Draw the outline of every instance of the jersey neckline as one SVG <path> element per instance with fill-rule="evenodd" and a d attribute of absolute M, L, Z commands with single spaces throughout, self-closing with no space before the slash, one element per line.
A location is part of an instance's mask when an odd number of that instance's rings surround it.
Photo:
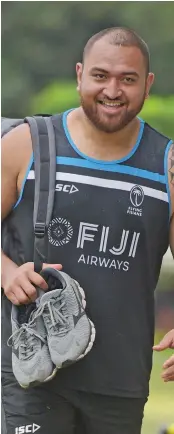
<path fill-rule="evenodd" d="M 109 165 L 121 163 L 130 159 L 139 147 L 142 137 L 144 129 L 145 121 L 138 117 L 140 121 L 140 126 L 137 140 L 134 146 L 130 152 L 124 157 L 121 159 L 114 160 L 110 161 L 94 159 L 94 158 L 88 156 L 79 150 L 72 139 L 67 125 L 67 117 L 70 112 L 75 109 L 69 109 L 63 113 L 62 122 L 63 120 L 63 128 L 66 136 L 69 143 L 78 155 L 87 160 L 100 164 L 104 164 Z"/>

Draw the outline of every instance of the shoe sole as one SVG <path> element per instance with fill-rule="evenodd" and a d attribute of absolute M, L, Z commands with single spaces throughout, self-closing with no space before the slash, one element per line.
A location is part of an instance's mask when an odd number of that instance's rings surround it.
<path fill-rule="evenodd" d="M 52 380 L 55 376 L 58 370 L 58 369 L 59 368 L 55 367 L 51 375 L 45 379 L 45 380 L 41 382 L 42 381 L 37 381 L 37 380 L 32 382 L 27 385 L 22 385 L 24 384 L 19 383 L 20 385 L 23 389 L 27 389 L 31 387 L 35 387 L 45 383 Z"/>
<path fill-rule="evenodd" d="M 91 349 L 93 345 L 95 340 L 96 332 L 95 327 L 93 322 L 88 318 L 91 328 L 90 339 L 89 337 L 88 345 L 85 350 L 83 354 L 82 354 L 76 359 L 78 360 L 82 359 Z M 79 291 L 81 295 L 82 307 L 83 305 L 84 311 L 86 307 L 86 304 L 85 293 L 83 289 L 79 284 L 77 281 L 75 281 L 78 287 Z"/>
<path fill-rule="evenodd" d="M 95 340 L 96 332 L 95 327 L 92 321 L 87 317 L 90 324 L 90 328 L 91 328 L 90 332 L 90 336 L 88 342 L 88 344 L 84 351 L 77 359 L 73 360 L 68 360 L 65 362 L 63 362 L 61 367 L 57 365 L 57 369 L 61 369 L 61 368 L 69 366 L 77 361 L 81 360 L 84 356 L 85 357 L 92 348 Z M 83 289 L 75 279 L 74 280 L 78 288 L 78 290 L 80 294 L 81 301 L 84 311 L 86 307 L 86 304 L 85 293 Z"/>

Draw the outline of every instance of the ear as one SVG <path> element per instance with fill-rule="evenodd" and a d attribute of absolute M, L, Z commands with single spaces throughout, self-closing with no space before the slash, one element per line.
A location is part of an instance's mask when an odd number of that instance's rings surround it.
<path fill-rule="evenodd" d="M 77 84 L 77 91 L 80 91 L 80 89 L 82 74 L 83 67 L 82 63 L 78 63 L 76 64 L 76 68 Z"/>
<path fill-rule="evenodd" d="M 149 73 L 146 81 L 146 87 L 145 98 L 146 100 L 149 96 L 150 91 L 152 84 L 153 86 L 155 76 L 154 75 L 153 73 Z"/>

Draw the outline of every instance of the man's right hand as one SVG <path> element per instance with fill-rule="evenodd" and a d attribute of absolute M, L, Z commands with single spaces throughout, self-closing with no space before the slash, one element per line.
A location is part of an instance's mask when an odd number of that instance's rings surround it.
<path fill-rule="evenodd" d="M 48 289 L 47 283 L 45 281 L 40 275 L 34 271 L 34 262 L 29 262 L 17 267 L 10 271 L 9 276 L 6 277 L 6 281 L 3 288 L 6 296 L 13 304 L 17 305 L 24 304 L 28 304 L 36 300 L 37 296 L 37 292 L 36 287 L 39 287 L 45 291 Z M 62 264 L 43 264 L 43 268 L 49 267 L 54 268 L 58 270 L 62 270 Z"/>

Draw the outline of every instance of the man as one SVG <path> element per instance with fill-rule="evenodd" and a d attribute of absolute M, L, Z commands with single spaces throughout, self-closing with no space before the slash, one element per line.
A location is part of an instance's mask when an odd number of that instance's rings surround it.
<path fill-rule="evenodd" d="M 6 340 L 10 334 L 10 319 L 11 303 L 17 305 L 29 303 L 36 299 L 35 284 L 46 290 L 47 286 L 42 277 L 33 271 L 33 236 L 32 221 L 34 186 L 34 169 L 30 131 L 27 125 L 22 125 L 6 135 L 3 141 L 3 152 L 2 181 L 3 193 L 2 214 L 9 230 L 8 247 L 2 257 L 2 285 L 4 289 L 3 306 L 3 359 L 2 363 L 3 391 L 3 401 L 8 434 L 39 430 L 44 434 L 72 434 L 76 432 L 91 434 L 140 434 L 144 407 L 148 394 L 148 386 L 151 368 L 154 327 L 154 292 L 159 276 L 162 258 L 169 245 L 174 253 L 174 184 L 173 180 L 174 146 L 170 140 L 146 124 L 137 117 L 149 93 L 155 77 L 149 71 L 149 53 L 146 43 L 131 30 L 122 28 L 111 28 L 94 35 L 88 42 L 84 51 L 83 62 L 76 65 L 78 88 L 81 104 L 78 108 L 51 118 L 56 132 L 57 162 L 56 194 L 52 221 L 48 227 L 47 261 L 59 270 L 62 264 L 63 270 L 79 281 L 85 291 L 87 302 L 87 312 L 96 326 L 96 339 L 92 350 L 84 359 L 65 369 L 60 369 L 54 380 L 46 385 L 24 391 L 17 385 L 11 372 L 10 355 L 5 346 Z M 154 350 L 162 350 L 174 346 L 174 330 L 171 330 Z M 166 364 L 164 372 L 166 382 L 174 379 L 174 360 L 172 356 Z"/>

